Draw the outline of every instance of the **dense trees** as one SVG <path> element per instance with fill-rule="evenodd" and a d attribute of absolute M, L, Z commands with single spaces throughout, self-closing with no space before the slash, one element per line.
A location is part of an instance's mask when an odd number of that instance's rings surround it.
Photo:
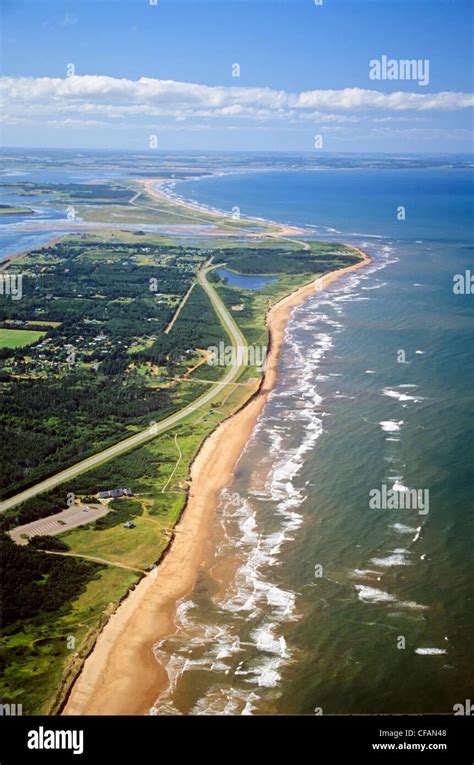
<path fill-rule="evenodd" d="M 163 334 L 159 336 L 153 346 L 138 355 L 143 360 L 149 360 L 159 364 L 164 364 L 169 356 L 176 361 L 189 349 L 204 348 L 217 344 L 221 340 L 227 340 L 228 336 L 220 323 L 206 294 L 200 285 L 196 283 L 171 332 L 167 335 Z"/>
<path fill-rule="evenodd" d="M 39 552 L 27 546 L 16 545 L 8 537 L 4 536 L 0 538 L 0 553 L 2 584 L 2 594 L 1 610 L 4 628 L 9 628 L 18 620 L 33 618 L 44 612 L 51 612 L 70 608 L 67 604 L 80 594 L 89 580 L 101 570 L 102 566 L 91 562 Z"/>
<path fill-rule="evenodd" d="M 214 258 L 214 263 L 226 263 L 231 268 L 241 273 L 248 274 L 275 274 L 324 273 L 346 265 L 351 265 L 359 260 L 356 254 L 351 254 L 340 245 L 318 243 L 316 251 L 310 250 L 264 249 L 232 248 L 219 251 Z"/>
<path fill-rule="evenodd" d="M 139 376 L 125 380 L 78 370 L 59 378 L 47 380 L 21 380 L 4 390 L 0 421 L 4 436 L 0 444 L 0 461 L 3 467 L 0 478 L 0 487 L 5 496 L 6 488 L 11 493 L 39 479 L 49 472 L 55 472 L 130 434 L 127 426 L 133 423 L 145 428 L 149 422 L 165 413 L 171 405 L 170 390 L 150 388 Z"/>
<path fill-rule="evenodd" d="M 28 254 L 20 270 L 25 271 L 22 300 L 4 302 L 4 320 L 27 322 L 37 319 L 61 324 L 47 327 L 47 339 L 28 348 L 2 349 L 3 368 L 0 379 L 3 394 L 0 421 L 5 433 L 0 448 L 1 465 L 0 494 L 13 493 L 128 435 L 130 425 L 143 426 L 168 414 L 174 405 L 172 390 L 152 388 L 136 370 L 138 365 L 151 361 L 172 367 L 180 360 L 183 349 L 194 348 L 196 342 L 205 341 L 208 330 L 197 331 L 199 313 L 210 327 L 217 320 L 205 296 L 190 302 L 191 318 L 184 312 L 170 336 L 163 333 L 179 301 L 191 284 L 197 267 L 207 256 L 193 248 L 169 247 L 147 243 L 93 242 L 79 238 Z M 147 339 L 140 354 L 130 353 L 141 338 Z"/>
<path fill-rule="evenodd" d="M 42 536 L 33 536 L 29 541 L 29 546 L 37 550 L 62 551 L 68 551 L 68 545 L 55 536 L 46 535 Z"/>

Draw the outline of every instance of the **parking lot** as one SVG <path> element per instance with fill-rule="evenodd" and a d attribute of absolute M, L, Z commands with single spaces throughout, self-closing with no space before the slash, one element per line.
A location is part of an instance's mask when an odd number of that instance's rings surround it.
<path fill-rule="evenodd" d="M 94 521 L 103 516 L 108 512 L 108 508 L 106 504 L 97 504 L 91 505 L 77 504 L 51 516 L 17 527 L 9 532 L 10 536 L 16 544 L 24 545 L 28 543 L 28 539 L 35 536 L 55 535 L 68 530 Z"/>

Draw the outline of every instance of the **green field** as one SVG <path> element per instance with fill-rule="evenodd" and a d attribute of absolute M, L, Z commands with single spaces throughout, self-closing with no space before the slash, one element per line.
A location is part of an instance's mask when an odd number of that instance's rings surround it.
<path fill-rule="evenodd" d="M 27 346 L 33 344 L 43 337 L 46 333 L 41 331 L 13 329 L 8 329 L 0 328 L 0 347 L 5 348 L 18 348 Z"/>

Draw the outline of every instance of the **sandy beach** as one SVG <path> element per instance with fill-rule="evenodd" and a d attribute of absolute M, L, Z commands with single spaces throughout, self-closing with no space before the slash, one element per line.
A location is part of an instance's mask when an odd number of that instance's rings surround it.
<path fill-rule="evenodd" d="M 257 393 L 235 414 L 221 424 L 203 443 L 191 469 L 191 485 L 189 498 L 181 519 L 175 530 L 175 540 L 158 568 L 140 582 L 109 619 L 71 692 L 62 714 L 68 715 L 142 715 L 147 713 L 167 683 L 167 673 L 154 657 L 153 646 L 176 629 L 174 620 L 177 602 L 193 589 L 201 566 L 206 565 L 206 552 L 210 526 L 221 490 L 230 483 L 235 466 L 277 378 L 278 362 L 288 320 L 294 308 L 347 274 L 370 263 L 369 256 L 357 249 L 363 259 L 357 264 L 332 272 L 297 290 L 274 305 L 267 314 L 270 342 L 265 374 Z"/>
<path fill-rule="evenodd" d="M 143 185 L 145 190 L 149 195 L 175 205 L 190 209 L 195 213 L 199 212 L 216 219 L 216 221 L 220 221 L 227 216 L 223 213 L 215 210 L 209 210 L 196 204 L 189 203 L 183 200 L 177 200 L 169 196 L 163 191 L 158 188 L 160 181 L 151 177 L 150 179 L 135 179 Z M 270 236 L 282 237 L 291 236 L 300 236 L 304 234 L 302 230 L 295 227 L 284 224 L 274 223 L 274 232 L 263 231 L 252 235 L 255 237 Z M 220 233 L 222 236 L 236 236 L 241 233 L 238 229 L 234 232 L 226 230 L 210 232 L 214 236 Z M 263 221 L 253 220 L 256 224 Z M 252 222 L 247 217 L 246 222 Z"/>

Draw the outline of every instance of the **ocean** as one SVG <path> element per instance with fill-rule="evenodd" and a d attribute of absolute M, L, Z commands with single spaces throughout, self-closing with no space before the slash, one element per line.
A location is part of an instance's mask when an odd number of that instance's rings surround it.
<path fill-rule="evenodd" d="M 179 604 L 176 634 L 156 645 L 156 654 L 166 667 L 171 685 L 156 701 L 152 714 L 213 714 L 448 713 L 473 694 L 474 624 L 472 557 L 474 526 L 472 495 L 473 457 L 474 295 L 453 293 L 453 276 L 474 269 L 472 240 L 473 200 L 472 170 L 466 169 L 353 169 L 256 172 L 175 183 L 174 193 L 213 208 L 229 210 L 238 205 L 242 214 L 304 226 L 314 237 L 351 243 L 371 253 L 373 265 L 347 276 L 293 311 L 280 361 L 278 382 L 240 459 L 231 485 L 223 492 L 213 526 L 208 555 L 194 591 Z M 419 502 L 405 509 L 391 505 L 374 507 L 369 499 L 384 489 L 398 500 L 416 488 Z"/>

